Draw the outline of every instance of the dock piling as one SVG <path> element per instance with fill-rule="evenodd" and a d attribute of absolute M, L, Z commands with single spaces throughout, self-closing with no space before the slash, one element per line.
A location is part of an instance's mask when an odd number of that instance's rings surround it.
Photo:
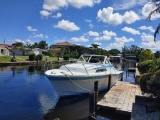
<path fill-rule="evenodd" d="M 97 105 L 96 105 L 98 101 L 98 82 L 97 80 L 94 84 L 95 97 L 95 113 L 97 110 Z"/>
<path fill-rule="evenodd" d="M 108 80 L 108 92 L 110 90 L 111 84 L 111 75 L 110 73 Z"/>
<path fill-rule="evenodd" d="M 89 119 L 92 120 L 96 120 L 97 104 L 98 100 L 98 81 L 97 81 L 95 82 L 94 83 L 94 91 L 90 93 L 89 102 Z"/>

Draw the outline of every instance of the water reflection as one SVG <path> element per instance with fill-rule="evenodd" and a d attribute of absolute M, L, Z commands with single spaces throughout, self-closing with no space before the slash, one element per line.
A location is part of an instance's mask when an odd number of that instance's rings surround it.
<path fill-rule="evenodd" d="M 12 75 L 15 76 L 15 70 L 16 68 L 15 67 L 11 67 Z"/>

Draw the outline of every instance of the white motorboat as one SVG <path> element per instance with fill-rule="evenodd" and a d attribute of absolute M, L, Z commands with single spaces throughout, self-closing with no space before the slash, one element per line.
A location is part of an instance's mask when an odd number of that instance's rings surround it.
<path fill-rule="evenodd" d="M 77 95 L 82 94 L 89 93 L 94 90 L 94 82 L 98 81 L 98 86 L 99 92 L 108 88 L 108 84 L 109 76 L 110 74 L 111 76 L 110 86 L 114 85 L 116 81 L 120 80 L 121 79 L 123 75 L 123 71 L 116 70 L 114 66 L 110 63 L 109 59 L 107 56 L 99 55 L 94 55 L 85 54 L 81 55 L 77 62 L 64 65 L 63 65 L 58 69 L 52 69 L 45 72 L 45 74 L 52 84 L 56 91 L 59 96 L 60 97 Z"/>

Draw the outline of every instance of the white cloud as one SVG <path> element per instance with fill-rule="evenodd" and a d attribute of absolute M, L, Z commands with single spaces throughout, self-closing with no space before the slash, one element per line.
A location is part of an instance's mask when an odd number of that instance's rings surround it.
<path fill-rule="evenodd" d="M 105 30 L 104 32 L 103 30 L 103 35 L 99 37 L 95 37 L 94 40 L 98 41 L 105 40 L 111 40 L 111 37 L 114 36 L 115 38 L 116 34 L 117 33 L 113 33 L 115 32 Z"/>
<path fill-rule="evenodd" d="M 107 40 L 111 40 L 111 36 L 106 36 L 105 35 L 98 37 L 94 38 L 94 40 L 98 41 Z"/>
<path fill-rule="evenodd" d="M 41 10 L 40 13 L 42 17 L 45 16 L 43 17 L 47 17 L 52 14 L 52 13 L 46 10 Z"/>
<path fill-rule="evenodd" d="M 90 27 L 91 30 L 94 26 L 94 25 L 90 23 L 88 26 Z"/>
<path fill-rule="evenodd" d="M 127 38 L 124 36 L 120 37 L 122 38 L 115 37 L 114 40 L 115 38 L 116 42 L 125 42 L 123 43 L 128 42 L 134 42 L 134 39 L 132 38 Z"/>
<path fill-rule="evenodd" d="M 106 36 L 112 36 L 110 37 L 115 36 L 116 36 L 116 33 L 114 32 L 105 30 L 104 32 L 103 30 L 103 34 Z"/>
<path fill-rule="evenodd" d="M 89 22 L 88 23 L 92 22 L 92 20 L 86 19 L 85 18 L 85 22 Z"/>
<path fill-rule="evenodd" d="M 91 7 L 95 5 L 93 4 L 98 4 L 102 1 L 100 0 L 67 0 L 69 4 L 70 5 L 76 8 L 89 7 Z"/>
<path fill-rule="evenodd" d="M 150 32 L 154 32 L 155 30 L 151 27 L 153 26 L 147 26 L 149 27 L 145 26 L 141 26 L 137 29 L 144 30 L 149 30 Z"/>
<path fill-rule="evenodd" d="M 27 26 L 26 28 L 28 31 L 35 32 L 38 30 L 34 28 L 31 26 Z"/>
<path fill-rule="evenodd" d="M 130 33 L 134 35 L 140 35 L 140 32 L 132 28 L 126 27 L 125 27 L 121 30 L 129 33 Z"/>
<path fill-rule="evenodd" d="M 116 25 L 122 24 L 122 22 L 124 22 L 128 24 L 134 23 L 135 21 L 140 20 L 140 18 L 135 12 L 131 11 L 127 11 L 123 14 L 125 15 L 122 15 L 118 13 L 113 13 L 113 8 L 111 7 L 107 7 L 109 8 L 103 8 L 102 10 L 100 9 L 97 14 L 97 17 L 98 21 L 101 21 L 105 23 Z"/>
<path fill-rule="evenodd" d="M 36 38 L 48 38 L 48 36 L 44 36 L 43 34 L 38 34 L 31 37 Z"/>
<path fill-rule="evenodd" d="M 28 40 L 27 38 L 26 43 L 30 44 L 34 44 L 35 42 L 29 39 Z"/>
<path fill-rule="evenodd" d="M 16 39 L 11 41 L 14 43 L 16 42 L 20 42 L 24 44 L 28 43 L 29 44 L 34 44 L 34 41 L 33 41 L 29 39 L 25 40 L 20 39 Z"/>
<path fill-rule="evenodd" d="M 141 47 L 147 49 L 151 49 L 153 51 L 160 51 L 160 41 L 156 42 L 157 43 L 153 42 L 143 42 L 141 43 Z"/>
<path fill-rule="evenodd" d="M 16 39 L 13 41 L 18 42 L 20 42 L 24 44 L 25 44 L 25 41 L 20 39 Z"/>
<path fill-rule="evenodd" d="M 146 41 L 147 42 L 151 41 L 154 42 L 154 36 L 153 36 L 149 34 L 147 34 L 143 32 L 141 36 L 142 41 Z"/>
<path fill-rule="evenodd" d="M 141 6 L 145 4 L 145 3 L 149 1 L 147 0 L 132 0 L 128 2 L 128 0 L 121 0 L 115 3 L 114 4 L 113 6 L 115 10 L 123 10 L 130 9 L 137 6 Z M 117 8 L 117 6 L 118 6 L 118 7 Z"/>
<path fill-rule="evenodd" d="M 89 31 L 88 34 L 89 36 L 93 36 L 98 37 L 99 35 L 99 33 L 97 32 Z"/>
<path fill-rule="evenodd" d="M 58 12 L 57 15 L 51 17 L 55 18 L 59 18 L 62 17 L 62 14 Z"/>
<path fill-rule="evenodd" d="M 59 21 L 57 25 L 53 26 L 56 28 L 57 28 L 67 31 L 71 31 L 69 32 L 73 31 L 76 31 L 81 29 L 79 27 L 75 25 L 76 24 L 67 20 L 62 20 L 60 21 Z"/>
<path fill-rule="evenodd" d="M 147 4 L 146 3 L 142 9 L 142 15 L 143 15 L 145 19 L 149 16 L 150 12 L 156 8 L 154 5 L 155 4 L 148 3 Z M 151 20 L 155 19 L 160 18 L 160 14 L 154 14 L 151 16 Z"/>
<path fill-rule="evenodd" d="M 75 42 L 86 42 L 90 41 L 86 38 L 84 37 L 86 36 L 80 36 L 79 38 L 77 37 L 72 37 L 71 40 Z"/>
<path fill-rule="evenodd" d="M 48 11 L 54 11 L 58 10 L 62 7 L 68 7 L 68 5 L 67 0 L 44 0 L 43 6 L 43 10 L 44 9 Z"/>
<path fill-rule="evenodd" d="M 43 10 L 48 11 L 56 11 L 60 9 L 61 8 L 67 8 L 69 5 L 75 7 L 75 8 L 79 8 L 79 9 L 83 7 L 91 7 L 95 5 L 96 4 L 98 4 L 102 1 L 100 0 L 44 0 L 43 6 Z M 41 12 L 41 15 L 46 15 L 47 17 L 47 14 L 42 14 Z"/>
<path fill-rule="evenodd" d="M 106 48 L 106 50 L 117 49 L 121 51 L 123 46 L 124 46 L 124 42 L 113 42 L 115 43 L 110 43 Z"/>

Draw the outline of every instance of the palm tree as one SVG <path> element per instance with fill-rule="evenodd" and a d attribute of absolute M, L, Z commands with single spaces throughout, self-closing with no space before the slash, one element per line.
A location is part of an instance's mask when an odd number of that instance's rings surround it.
<path fill-rule="evenodd" d="M 91 46 L 95 49 L 97 49 L 99 45 L 95 44 L 91 44 Z"/>
<path fill-rule="evenodd" d="M 149 21 L 150 20 L 152 15 L 156 13 L 156 14 L 160 14 L 160 0 L 152 0 L 152 2 L 156 7 L 156 8 L 152 10 L 148 17 Z M 154 33 L 154 40 L 156 43 L 156 37 L 160 30 L 160 23 L 159 23 Z"/>

